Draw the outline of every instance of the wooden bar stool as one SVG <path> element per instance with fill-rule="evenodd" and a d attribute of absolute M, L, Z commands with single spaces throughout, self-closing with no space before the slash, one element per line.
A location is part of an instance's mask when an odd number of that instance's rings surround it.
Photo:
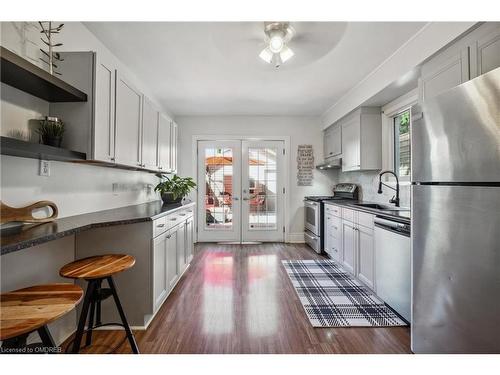
<path fill-rule="evenodd" d="M 78 353 L 80 349 L 83 334 L 86 333 L 86 339 L 85 346 L 89 346 L 92 341 L 92 330 L 99 327 L 116 325 L 124 328 L 133 353 L 138 354 L 139 352 L 134 336 L 131 330 L 120 302 L 113 279 L 113 275 L 131 268 L 135 263 L 135 259 L 133 256 L 121 254 L 108 254 L 110 255 L 95 256 L 82 259 L 72 262 L 62 267 L 59 272 L 62 277 L 77 279 L 82 279 L 88 282 L 87 287 L 77 329 L 71 351 L 74 353 Z M 101 321 L 101 302 L 112 295 L 122 322 L 123 323 L 109 323 L 103 324 Z M 106 278 L 110 288 L 102 288 L 102 282 Z M 85 331 L 85 325 L 88 316 L 88 326 Z M 115 349 L 121 345 L 123 341 L 117 345 Z"/>
<path fill-rule="evenodd" d="M 29 334 L 37 331 L 42 341 L 43 351 L 50 353 L 55 351 L 57 347 L 51 335 L 47 325 L 74 309 L 81 300 L 83 295 L 83 289 L 77 285 L 65 283 L 38 285 L 1 294 L 0 299 L 0 340 L 2 340 L 2 352 L 23 353 L 22 348 L 33 347 L 26 344 Z M 39 343 L 33 346 L 40 347 Z"/>

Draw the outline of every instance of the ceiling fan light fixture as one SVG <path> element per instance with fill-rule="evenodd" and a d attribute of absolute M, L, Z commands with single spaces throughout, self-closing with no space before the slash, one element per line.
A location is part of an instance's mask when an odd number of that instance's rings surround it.
<path fill-rule="evenodd" d="M 274 53 L 280 53 L 285 46 L 285 44 L 284 39 L 282 35 L 275 34 L 270 38 L 269 45 L 270 50 Z"/>
<path fill-rule="evenodd" d="M 272 62 L 273 54 L 268 46 L 267 48 L 263 49 L 259 55 L 259 57 L 263 60 L 268 63 L 270 63 Z"/>
<path fill-rule="evenodd" d="M 283 63 L 287 61 L 294 56 L 294 51 L 287 46 L 284 46 L 284 47 L 280 53 L 280 56 Z"/>
<path fill-rule="evenodd" d="M 294 29 L 290 26 L 288 22 L 272 22 L 270 23 L 265 23 L 265 29 L 264 31 L 266 36 L 265 40 L 268 45 L 265 49 L 260 52 L 259 57 L 268 63 L 273 64 L 277 69 L 285 62 L 294 56 L 294 52 L 286 45 L 292 38 L 294 34 Z"/>

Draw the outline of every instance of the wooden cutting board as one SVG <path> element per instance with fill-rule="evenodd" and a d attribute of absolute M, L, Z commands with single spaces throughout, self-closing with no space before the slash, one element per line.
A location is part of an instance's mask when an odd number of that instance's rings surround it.
<path fill-rule="evenodd" d="M 0 201 L 0 224 L 3 224 L 9 222 L 41 223 L 51 222 L 57 218 L 58 214 L 58 209 L 55 203 L 50 201 L 39 201 L 35 203 L 28 206 L 17 208 L 11 207 L 7 205 Z M 32 212 L 36 209 L 44 208 L 45 207 L 49 207 L 52 209 L 52 213 L 49 217 L 43 218 L 34 218 Z"/>

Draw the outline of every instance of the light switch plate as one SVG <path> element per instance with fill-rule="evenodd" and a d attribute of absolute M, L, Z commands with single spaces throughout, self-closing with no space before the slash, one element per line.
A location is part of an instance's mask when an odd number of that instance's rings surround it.
<path fill-rule="evenodd" d="M 39 169 L 39 176 L 44 176 L 49 177 L 50 175 L 50 162 L 46 160 L 40 160 Z"/>

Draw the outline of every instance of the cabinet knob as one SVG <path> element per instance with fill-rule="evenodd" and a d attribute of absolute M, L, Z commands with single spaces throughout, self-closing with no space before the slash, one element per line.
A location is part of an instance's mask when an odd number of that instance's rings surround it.
<path fill-rule="evenodd" d="M 113 157 L 110 158 L 111 161 L 115 161 L 115 158 Z"/>
<path fill-rule="evenodd" d="M 165 224 L 158 224 L 157 227 L 161 228 L 165 226 Z"/>

